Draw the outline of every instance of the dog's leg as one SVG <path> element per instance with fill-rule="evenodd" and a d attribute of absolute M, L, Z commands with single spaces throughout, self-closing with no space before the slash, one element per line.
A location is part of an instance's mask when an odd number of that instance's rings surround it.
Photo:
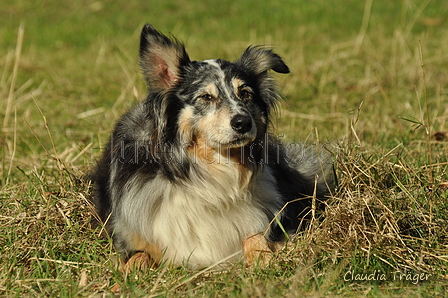
<path fill-rule="evenodd" d="M 243 248 L 246 266 L 250 266 L 257 265 L 266 266 L 272 258 L 273 254 L 276 250 L 275 243 L 269 241 L 261 234 L 256 234 L 243 239 Z"/>

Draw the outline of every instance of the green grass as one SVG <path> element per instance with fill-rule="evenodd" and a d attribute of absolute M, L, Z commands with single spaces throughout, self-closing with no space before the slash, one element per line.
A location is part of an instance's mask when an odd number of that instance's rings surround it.
<path fill-rule="evenodd" d="M 124 296 L 301 297 L 305 296 L 430 297 L 444 296 L 448 289 L 448 189 L 448 139 L 437 141 L 433 133 L 448 131 L 448 33 L 447 29 L 448 7 L 447 1 L 346 1 L 340 3 L 324 1 L 171 1 L 41 1 L 5 0 L 0 5 L 0 187 L 0 296 L 113 296 L 110 290 L 115 283 L 122 286 Z M 196 60 L 220 57 L 234 61 L 249 44 L 266 44 L 274 47 L 291 68 L 291 75 L 276 75 L 284 97 L 274 131 L 288 140 L 326 143 L 337 152 L 336 165 L 340 186 L 328 204 L 324 219 L 289 243 L 267 268 L 245 268 L 239 263 L 226 272 L 207 270 L 198 272 L 179 268 L 161 268 L 147 272 L 136 272 L 126 276 L 117 271 L 112 243 L 101 229 L 92 227 L 93 210 L 88 202 L 92 187 L 82 179 L 94 165 L 113 125 L 120 115 L 144 96 L 145 88 L 138 66 L 138 40 L 141 26 L 148 21 L 164 32 L 170 32 L 185 42 L 189 55 Z M 428 274 L 428 280 L 416 282 L 405 278 L 413 278 L 418 274 Z M 356 280 L 364 275 L 374 274 L 372 280 Z M 398 272 L 406 273 L 400 281 Z"/>

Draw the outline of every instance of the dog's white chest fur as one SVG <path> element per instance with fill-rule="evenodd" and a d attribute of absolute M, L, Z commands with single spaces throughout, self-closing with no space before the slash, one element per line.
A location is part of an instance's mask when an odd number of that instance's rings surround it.
<path fill-rule="evenodd" d="M 126 238 L 126 235 L 139 235 L 149 243 L 158 247 L 163 250 L 164 258 L 176 265 L 187 263 L 190 268 L 199 268 L 213 264 L 233 255 L 230 261 L 234 261 L 241 257 L 243 239 L 254 234 L 265 231 L 269 224 L 269 219 L 277 213 L 282 206 L 280 196 L 276 190 L 274 177 L 267 166 L 259 173 L 254 175 L 248 184 L 240 187 L 238 169 L 234 164 L 223 164 L 218 167 L 219 172 L 211 173 L 202 173 L 210 176 L 201 178 L 192 174 L 191 181 L 183 185 L 173 184 L 161 176 L 146 182 L 143 186 L 137 182 L 138 176 L 130 180 L 118 211 L 122 213 L 116 217 L 115 227 L 121 230 L 117 232 Z"/>

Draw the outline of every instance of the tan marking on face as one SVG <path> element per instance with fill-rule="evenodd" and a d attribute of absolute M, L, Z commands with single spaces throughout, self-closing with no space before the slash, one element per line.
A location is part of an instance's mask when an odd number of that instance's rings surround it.
<path fill-rule="evenodd" d="M 191 142 L 193 137 L 193 131 L 191 123 L 191 119 L 193 118 L 193 110 L 191 107 L 187 107 L 180 112 L 178 123 L 179 127 L 179 131 L 181 138 L 182 143 L 186 144 Z"/>
<path fill-rule="evenodd" d="M 244 85 L 244 81 L 241 81 L 243 80 L 237 78 L 233 78 L 232 81 L 232 83 L 235 93 L 238 93 L 238 89 L 243 85 Z"/>
<path fill-rule="evenodd" d="M 196 136 L 194 136 L 194 141 L 195 145 L 189 148 L 190 153 L 194 155 L 196 161 L 202 161 L 208 163 L 212 163 L 219 162 L 215 159 L 217 150 L 217 148 L 213 148 L 213 143 L 217 142 L 217 140 L 210 140 L 211 135 L 212 136 L 220 139 L 224 138 L 219 135 L 223 133 L 219 126 L 224 123 L 228 122 L 230 118 L 229 112 L 225 110 L 220 110 L 220 111 L 213 113 L 207 115 L 199 119 L 196 127 L 198 131 Z"/>
<path fill-rule="evenodd" d="M 225 140 L 229 139 L 229 134 L 233 133 L 230 124 L 231 115 L 229 110 L 225 108 L 221 108 L 200 118 L 196 126 L 199 132 L 199 137 L 203 138 L 211 145 L 212 145 L 220 140 Z"/>
<path fill-rule="evenodd" d="M 181 136 L 182 143 L 186 145 L 187 150 L 190 154 L 194 162 L 201 161 L 211 162 L 213 158 L 213 150 L 207 144 L 207 140 L 203 133 L 212 128 L 212 126 L 207 120 L 205 116 L 199 120 L 199 127 L 202 128 L 198 135 L 193 135 L 193 130 L 191 120 L 193 117 L 193 110 L 190 106 L 186 108 L 184 108 L 179 116 L 178 126 L 179 124 L 179 132 Z"/>
<path fill-rule="evenodd" d="M 220 163 L 227 162 L 229 157 L 226 152 L 229 149 L 223 144 L 217 144 L 221 140 L 225 141 L 231 139 L 231 134 L 234 132 L 230 126 L 230 121 L 231 117 L 230 112 L 226 109 L 221 109 L 199 119 L 196 127 L 198 131 L 194 141 L 195 143 L 194 153 L 198 161 L 204 161 L 208 163 Z M 192 148 L 191 148 L 189 153 L 193 153 Z"/>
<path fill-rule="evenodd" d="M 219 96 L 217 88 L 215 84 L 211 83 L 212 84 L 207 85 L 204 90 L 205 93 L 209 94 L 215 98 L 218 98 Z"/>

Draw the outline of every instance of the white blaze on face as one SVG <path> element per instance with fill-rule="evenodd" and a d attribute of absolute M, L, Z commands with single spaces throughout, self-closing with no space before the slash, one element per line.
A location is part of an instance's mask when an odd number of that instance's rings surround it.
<path fill-rule="evenodd" d="M 205 60 L 202 61 L 216 68 L 216 73 L 219 79 L 214 83 L 209 84 L 205 89 L 211 92 L 205 91 L 217 99 L 225 100 L 229 104 L 230 114 L 236 114 L 243 113 L 236 99 L 240 88 L 245 82 L 238 78 L 233 78 L 231 81 L 231 87 L 226 83 L 225 74 L 220 65 L 216 60 Z M 220 90 L 224 94 L 219 94 Z M 217 85 L 219 87 L 219 91 Z"/>
<path fill-rule="evenodd" d="M 215 60 L 217 59 L 212 59 L 208 60 L 204 60 L 203 62 L 208 63 L 208 64 L 216 67 L 220 69 L 221 69 L 221 67 L 217 61 Z"/>

